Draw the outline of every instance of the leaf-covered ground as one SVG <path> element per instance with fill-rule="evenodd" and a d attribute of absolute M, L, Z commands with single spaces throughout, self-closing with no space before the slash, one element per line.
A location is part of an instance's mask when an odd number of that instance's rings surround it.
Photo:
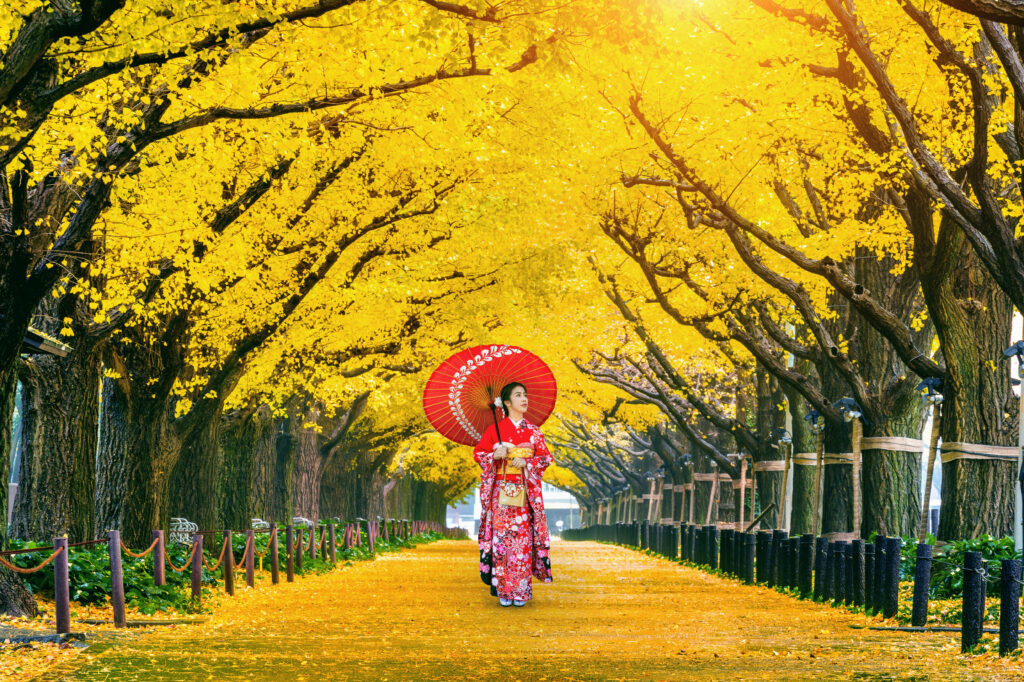
<path fill-rule="evenodd" d="M 868 618 L 791 598 L 760 587 L 750 587 L 618 547 L 586 543 L 557 543 L 552 552 L 556 583 L 535 586 L 535 600 L 524 608 L 500 608 L 477 577 L 475 542 L 444 541 L 276 588 L 262 587 L 225 600 L 208 623 L 150 632 L 93 655 L 86 651 L 46 680 L 149 680 L 222 679 L 285 680 L 355 679 L 873 679 L 1021 679 L 1024 663 L 985 656 L 960 657 L 957 635 L 883 632 L 852 628 L 872 623 Z"/>

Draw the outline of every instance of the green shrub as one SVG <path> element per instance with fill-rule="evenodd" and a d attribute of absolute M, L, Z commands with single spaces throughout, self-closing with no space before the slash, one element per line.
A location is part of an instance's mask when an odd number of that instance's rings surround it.
<path fill-rule="evenodd" d="M 987 593 L 991 595 L 998 595 L 1000 588 L 999 583 L 1000 563 L 1002 559 L 1020 558 L 1021 554 L 1014 550 L 1013 537 L 995 538 L 989 535 L 983 535 L 977 538 L 946 543 L 934 548 L 930 585 L 930 598 L 939 600 L 961 598 L 963 590 L 963 565 L 965 553 L 969 551 L 980 551 L 988 572 Z M 902 581 L 913 581 L 915 571 L 917 538 L 903 538 L 900 573 Z M 927 543 L 935 546 L 937 542 L 934 536 L 928 534 Z M 875 540 L 872 534 L 870 541 Z"/>

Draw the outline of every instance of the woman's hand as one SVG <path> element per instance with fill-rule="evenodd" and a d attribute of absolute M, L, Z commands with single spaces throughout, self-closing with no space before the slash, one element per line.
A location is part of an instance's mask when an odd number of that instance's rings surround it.
<path fill-rule="evenodd" d="M 508 452 L 508 446 L 504 445 L 500 445 L 496 447 L 493 453 L 493 458 L 496 460 L 506 459 Z"/>
<path fill-rule="evenodd" d="M 514 467 L 521 469 L 526 467 L 526 460 L 519 457 L 517 457 L 510 460 L 510 464 Z"/>

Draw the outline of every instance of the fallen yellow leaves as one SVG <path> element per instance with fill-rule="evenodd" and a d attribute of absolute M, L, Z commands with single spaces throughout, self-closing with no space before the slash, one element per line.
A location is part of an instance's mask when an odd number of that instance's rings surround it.
<path fill-rule="evenodd" d="M 797 600 L 762 587 L 747 586 L 624 549 L 589 543 L 556 543 L 552 553 L 556 583 L 535 586 L 535 600 L 522 609 L 501 609 L 476 577 L 476 546 L 468 542 L 443 542 L 277 587 L 262 586 L 223 600 L 208 622 L 193 626 L 154 629 L 95 656 L 62 663 L 64 671 L 75 666 L 74 680 L 142 680 L 227 678 L 300 679 L 819 679 L 826 678 L 1019 679 L 1024 670 L 1021 663 L 988 655 L 960 657 L 955 633 L 907 634 L 863 629 L 874 621 L 864 616 Z"/>

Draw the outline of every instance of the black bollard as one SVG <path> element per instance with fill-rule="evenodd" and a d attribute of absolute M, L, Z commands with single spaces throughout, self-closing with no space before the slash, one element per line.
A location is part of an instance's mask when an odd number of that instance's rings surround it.
<path fill-rule="evenodd" d="M 836 543 L 826 542 L 825 543 L 825 566 L 822 572 L 822 582 L 821 599 L 824 601 L 831 601 L 836 593 Z"/>
<path fill-rule="evenodd" d="M 898 609 L 900 565 L 902 540 L 898 537 L 887 538 L 887 547 L 885 585 L 885 599 L 883 607 L 883 616 L 888 619 L 895 616 Z"/>
<path fill-rule="evenodd" d="M 822 536 L 817 536 L 815 540 L 814 573 L 814 601 L 821 601 L 825 600 L 826 584 L 825 580 L 826 576 L 827 547 L 828 543 L 826 538 Z"/>
<path fill-rule="evenodd" d="M 852 586 L 853 590 L 852 603 L 857 606 L 862 606 L 864 602 L 865 578 L 864 550 L 865 544 L 862 539 L 857 539 L 852 541 L 851 545 L 852 561 L 851 565 L 852 577 Z"/>
<path fill-rule="evenodd" d="M 864 550 L 864 596 L 863 605 L 867 613 L 873 612 L 874 578 L 875 546 L 873 543 L 865 543 Z"/>
<path fill-rule="evenodd" d="M 756 537 L 756 579 L 758 583 L 768 583 L 770 579 L 770 569 L 771 563 L 770 559 L 771 545 L 771 531 L 758 531 Z"/>
<path fill-rule="evenodd" d="M 787 586 L 794 589 L 798 589 L 799 585 L 799 560 L 800 540 L 800 536 L 793 536 L 788 539 L 790 552 L 789 575 Z"/>
<path fill-rule="evenodd" d="M 981 553 L 974 551 L 965 552 L 964 565 L 962 615 L 962 629 L 961 652 L 965 653 L 974 647 L 980 640 L 982 632 L 982 623 L 981 614 L 984 602 L 985 588 L 985 583 Z"/>
<path fill-rule="evenodd" d="M 844 561 L 845 567 L 844 571 L 845 581 L 845 588 L 843 594 L 843 601 L 845 605 L 852 605 L 853 601 L 854 587 L 854 571 L 853 550 L 851 542 L 845 542 L 843 547 L 844 553 Z"/>
<path fill-rule="evenodd" d="M 1021 589 L 1020 584 L 1022 568 L 1022 560 L 1015 559 L 1001 560 L 1001 588 L 999 629 L 1000 633 L 1000 640 L 999 644 L 1000 656 L 1006 656 L 1018 648 L 1018 632 L 1020 621 L 1019 611 L 1021 596 Z"/>
<path fill-rule="evenodd" d="M 912 610 L 912 626 L 925 627 L 927 620 L 931 572 L 932 554 L 932 545 L 925 543 L 917 543 L 916 554 Z"/>
<path fill-rule="evenodd" d="M 872 597 L 871 595 L 873 610 L 876 614 L 884 611 L 885 580 L 886 565 L 889 549 L 886 536 L 882 535 L 877 535 L 875 541 L 874 582 Z"/>
<path fill-rule="evenodd" d="M 697 541 L 698 533 L 698 527 L 695 525 L 690 525 L 687 541 L 688 541 L 688 547 L 687 551 L 690 558 L 690 561 L 696 563 L 698 554 L 697 555 L 698 549 Z"/>
<path fill-rule="evenodd" d="M 804 598 L 811 598 L 813 589 L 812 580 L 814 545 L 814 536 L 811 534 L 804 534 L 799 538 L 798 584 L 800 595 Z"/>
<path fill-rule="evenodd" d="M 737 577 L 742 579 L 744 574 L 745 566 L 745 549 L 746 541 L 745 539 L 746 533 L 739 531 L 735 531 L 733 537 L 733 550 L 732 555 L 734 559 L 734 571 Z"/>
<path fill-rule="evenodd" d="M 748 584 L 753 584 L 755 579 L 755 572 L 754 570 L 757 545 L 757 538 L 754 533 L 743 533 L 743 581 Z"/>
<path fill-rule="evenodd" d="M 789 585 L 791 552 L 789 544 L 789 540 L 784 531 L 784 535 L 780 540 L 777 547 L 776 573 L 775 577 L 776 587 L 787 588 Z"/>
<path fill-rule="evenodd" d="M 768 586 L 773 587 L 779 584 L 780 576 L 779 567 L 780 563 L 783 559 L 782 543 L 787 536 L 787 532 L 783 530 L 773 530 L 770 557 L 771 567 L 770 569 Z"/>
<path fill-rule="evenodd" d="M 735 530 L 724 527 L 720 532 L 721 548 L 721 556 L 720 567 L 723 573 L 730 574 L 734 572 L 732 563 L 733 537 Z"/>
<path fill-rule="evenodd" d="M 719 566 L 719 537 L 717 527 L 713 526 L 707 526 L 708 536 L 708 551 L 709 569 L 716 570 Z"/>
<path fill-rule="evenodd" d="M 849 606 L 853 601 L 853 546 L 848 542 L 843 542 L 843 603 Z"/>
<path fill-rule="evenodd" d="M 835 545 L 834 570 L 835 582 L 833 593 L 833 603 L 840 606 L 843 603 L 847 589 L 846 550 L 847 543 L 843 541 L 837 541 Z"/>

